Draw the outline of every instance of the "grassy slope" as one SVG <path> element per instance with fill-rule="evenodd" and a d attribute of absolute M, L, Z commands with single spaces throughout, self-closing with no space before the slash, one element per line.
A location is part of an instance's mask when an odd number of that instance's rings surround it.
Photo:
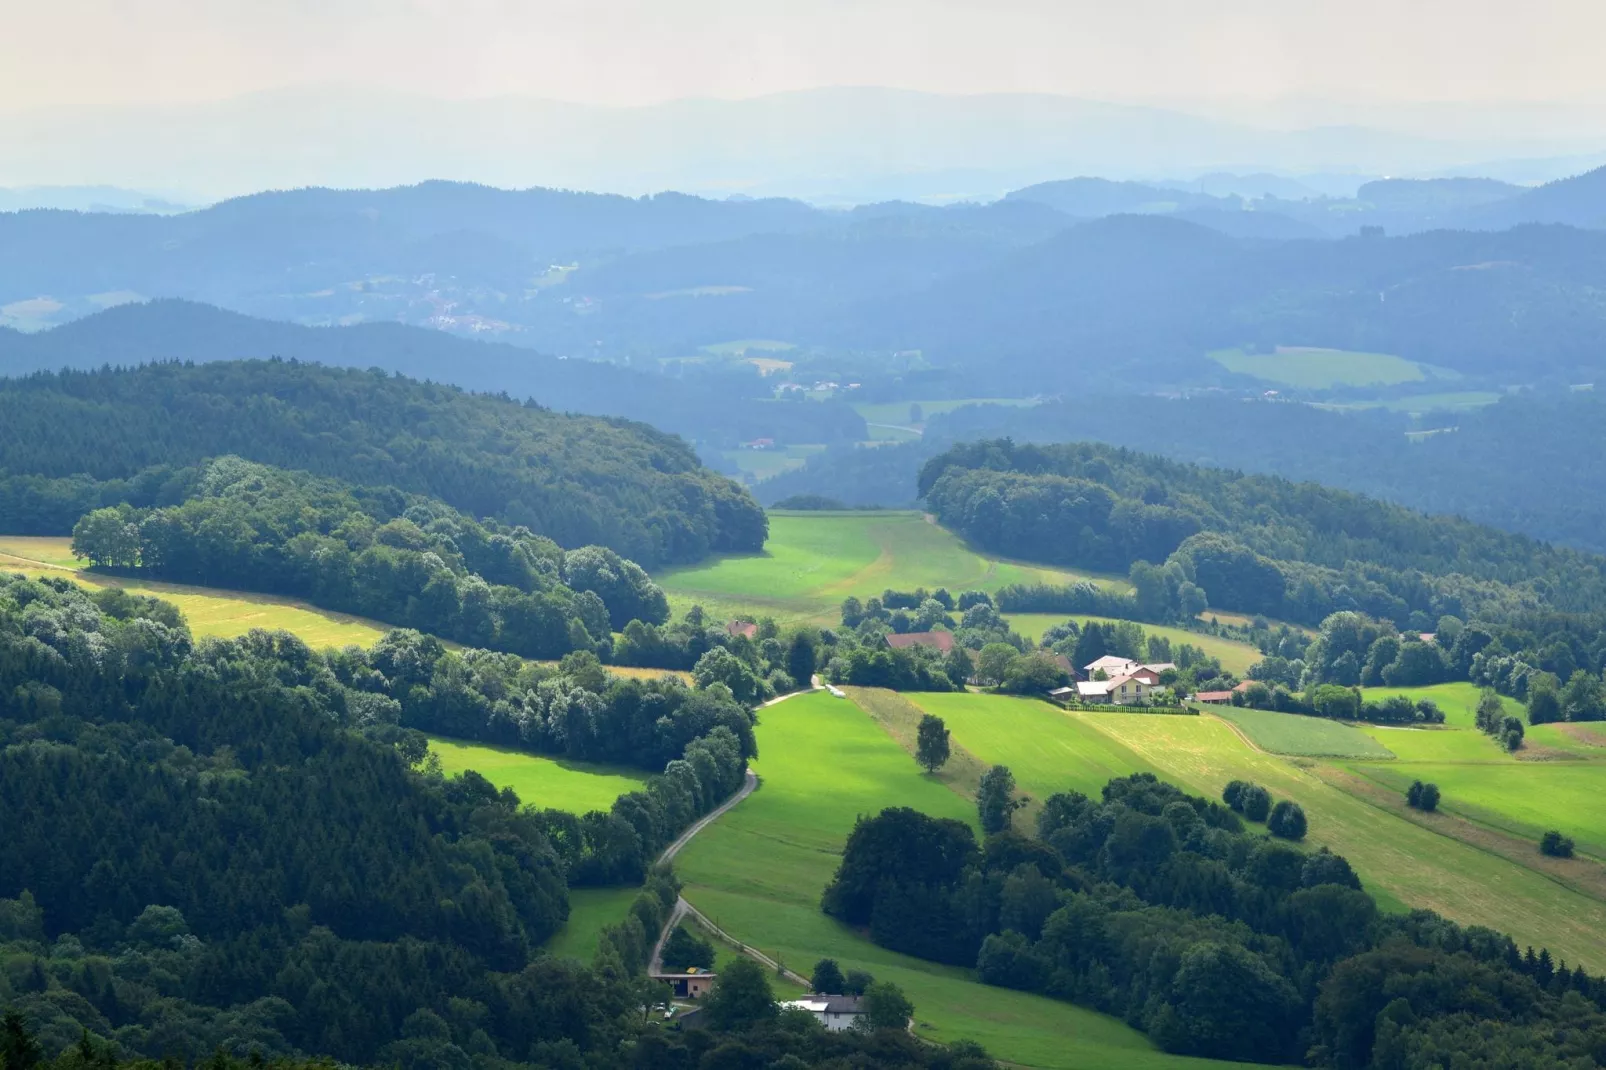
<path fill-rule="evenodd" d="M 1237 348 L 1212 352 L 1207 355 L 1233 372 L 1296 388 L 1323 389 L 1341 385 L 1389 385 L 1424 380 L 1428 375 L 1419 364 L 1394 355 L 1325 349 L 1306 349 L 1264 354 L 1247 354 Z"/>
<path fill-rule="evenodd" d="M 930 814 L 974 822 L 974 808 L 940 783 L 922 775 L 908 755 L 851 702 L 817 692 L 763 710 L 758 731 L 760 757 L 754 766 L 762 778 L 759 791 L 699 835 L 676 860 L 687 898 L 725 929 L 805 974 L 819 957 L 832 956 L 845 968 L 862 968 L 900 985 L 915 1003 L 918 1031 L 937 1040 L 975 1038 L 998 1057 L 1020 1065 L 1071 1068 L 1163 1067 L 1203 1064 L 1160 1054 L 1139 1034 L 1114 1019 L 1042 997 L 985 986 L 969 979 L 968 971 L 932 964 L 881 949 L 819 911 L 819 896 L 838 865 L 840 851 L 856 817 L 894 805 L 909 805 Z"/>
<path fill-rule="evenodd" d="M 88 587 L 120 587 L 131 593 L 156 596 L 177 606 L 184 614 L 195 637 L 232 638 L 256 628 L 290 631 L 315 648 L 371 645 L 390 628 L 377 621 L 324 610 L 296 600 L 275 596 L 107 576 L 86 572 L 68 549 L 70 538 L 0 537 L 0 570 L 21 572 L 30 575 L 65 575 Z"/>
<path fill-rule="evenodd" d="M 772 615 L 780 622 L 805 621 L 826 625 L 838 623 L 840 602 L 850 595 L 866 598 L 879 595 L 883 590 L 946 587 L 954 593 L 973 588 L 993 590 L 1011 583 L 1066 583 L 1093 578 L 1085 574 L 994 559 L 967 548 L 955 535 L 912 512 L 802 513 L 771 513 L 770 536 L 764 553 L 726 556 L 696 565 L 662 571 L 654 577 L 667 591 L 677 613 L 697 602 L 719 617 L 742 612 Z M 1105 578 L 1097 582 L 1124 585 L 1122 581 Z"/>
<path fill-rule="evenodd" d="M 1363 701 L 1372 702 L 1395 696 L 1403 696 L 1415 701 L 1426 699 L 1434 702 L 1445 712 L 1447 725 L 1474 729 L 1476 709 L 1481 696 L 1481 689 L 1476 685 L 1464 681 L 1413 688 L 1374 687 L 1362 689 Z M 1507 714 L 1522 717 L 1525 712 L 1522 704 L 1508 697 L 1501 697 Z"/>
<path fill-rule="evenodd" d="M 1221 661 L 1223 668 L 1240 676 L 1263 656 L 1256 648 L 1245 643 L 1177 628 L 1143 623 L 1144 634 L 1162 636 L 1170 640 L 1174 647 L 1184 643 L 1190 644 Z M 1069 619 L 1084 625 L 1091 620 L 1109 622 L 1111 618 L 1058 614 L 1032 613 L 1010 613 L 1006 617 L 1014 631 L 1037 642 L 1048 628 L 1063 623 Z"/>
<path fill-rule="evenodd" d="M 497 746 L 465 742 L 431 736 L 429 749 L 440 758 L 443 770 L 449 775 L 458 775 L 469 769 L 478 772 L 498 788 L 512 788 L 523 804 L 581 814 L 594 810 L 607 810 L 619 796 L 642 787 L 646 777 L 638 770 L 622 767 L 561 760 Z"/>
<path fill-rule="evenodd" d="M 1374 738 L 1355 726 L 1316 717 L 1228 706 L 1212 706 L 1209 712 L 1236 725 L 1257 746 L 1272 753 L 1291 756 L 1388 759 L 1394 756 L 1384 741 Z"/>
<path fill-rule="evenodd" d="M 1433 831 L 1434 818 L 1422 824 L 1406 819 L 1397 794 L 1385 806 L 1334 785 L 1332 777 L 1316 775 L 1324 768 L 1308 760 L 1289 760 L 1251 750 L 1227 722 L 1208 716 L 1193 718 L 1114 714 L 1070 713 L 1125 744 L 1169 779 L 1214 798 L 1230 779 L 1249 779 L 1265 785 L 1276 798 L 1294 798 L 1310 815 L 1310 845 L 1326 845 L 1349 858 L 1371 891 L 1384 901 L 1435 910 L 1464 924 L 1481 924 L 1510 933 L 1521 944 L 1544 945 L 1597 971 L 1606 965 L 1606 904 L 1499 854 Z"/>
<path fill-rule="evenodd" d="M 623 920 L 631 904 L 641 891 L 636 887 L 616 888 L 583 888 L 569 890 L 570 914 L 565 926 L 543 946 L 543 951 L 556 956 L 571 957 L 588 963 L 594 957 L 600 942 L 601 928 Z"/>

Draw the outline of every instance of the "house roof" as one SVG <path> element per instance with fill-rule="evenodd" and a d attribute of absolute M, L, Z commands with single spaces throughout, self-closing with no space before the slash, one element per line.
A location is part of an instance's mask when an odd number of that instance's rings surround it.
<path fill-rule="evenodd" d="M 1129 682 L 1135 681 L 1149 687 L 1149 681 L 1140 676 L 1135 673 L 1117 676 L 1105 682 L 1107 688 L 1112 689 Z"/>
<path fill-rule="evenodd" d="M 1083 697 L 1108 695 L 1110 681 L 1081 681 L 1075 685 L 1078 694 Z"/>
<path fill-rule="evenodd" d="M 660 973 L 652 975 L 655 979 L 662 980 L 714 979 L 717 975 L 715 971 L 709 971 L 694 969 L 683 973 Z"/>
<path fill-rule="evenodd" d="M 1249 679 L 1245 679 L 1235 686 L 1232 690 L 1236 692 L 1244 692 L 1251 686 L 1259 682 Z"/>
<path fill-rule="evenodd" d="M 750 622 L 731 621 L 727 623 L 726 629 L 728 634 L 734 636 L 744 636 L 748 638 L 754 638 L 758 630 L 758 624 Z"/>
<path fill-rule="evenodd" d="M 1202 692 L 1196 693 L 1193 697 L 1195 701 L 1206 702 L 1230 702 L 1233 692 L 1229 691 L 1212 691 L 1210 692 Z"/>
<path fill-rule="evenodd" d="M 1090 673 L 1103 669 L 1107 672 L 1114 669 L 1123 669 L 1130 665 L 1134 664 L 1130 659 L 1113 655 L 1105 655 L 1088 664 L 1083 668 Z"/>
<path fill-rule="evenodd" d="M 816 1013 L 859 1014 L 863 1012 L 861 997 L 842 995 L 812 994 L 799 999 L 781 1003 L 782 1008 L 800 1008 Z"/>
<path fill-rule="evenodd" d="M 1077 693 L 1077 688 L 1073 686 L 1067 686 L 1054 689 L 1049 692 L 1050 697 L 1073 695 Z"/>
<path fill-rule="evenodd" d="M 928 631 L 899 634 L 889 634 L 885 637 L 888 645 L 898 649 L 905 649 L 917 646 L 931 647 L 947 654 L 954 648 L 954 636 L 952 632 L 944 631 Z"/>

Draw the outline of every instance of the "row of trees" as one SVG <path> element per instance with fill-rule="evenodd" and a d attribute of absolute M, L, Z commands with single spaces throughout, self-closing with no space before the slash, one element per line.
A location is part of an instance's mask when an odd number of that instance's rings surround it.
<path fill-rule="evenodd" d="M 1233 811 L 1142 774 L 1109 781 L 1098 800 L 1070 792 L 1045 799 L 1032 840 L 1005 828 L 978 844 L 966 824 L 897 807 L 859 820 L 821 905 L 828 914 L 867 930 L 882 946 L 940 961 L 975 966 L 984 981 L 1076 1002 L 1127 1019 L 1171 1053 L 1334 1068 L 1414 1064 L 1403 1053 L 1445 1049 L 1474 1065 L 1591 1065 L 1606 1034 L 1606 983 L 1486 929 L 1463 929 L 1428 912 L 1382 914 L 1345 860 L 1324 850 L 1306 854 L 1269 838 L 1248 834 Z M 1434 1049 L 1450 1037 L 1457 1047 Z"/>

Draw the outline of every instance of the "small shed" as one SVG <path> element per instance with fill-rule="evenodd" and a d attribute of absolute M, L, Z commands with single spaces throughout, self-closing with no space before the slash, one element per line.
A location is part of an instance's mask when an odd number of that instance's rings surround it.
<path fill-rule="evenodd" d="M 671 987 L 676 998 L 697 1000 L 712 991 L 717 976 L 714 972 L 693 968 L 683 973 L 662 973 L 653 975 L 654 979 L 668 983 Z"/>

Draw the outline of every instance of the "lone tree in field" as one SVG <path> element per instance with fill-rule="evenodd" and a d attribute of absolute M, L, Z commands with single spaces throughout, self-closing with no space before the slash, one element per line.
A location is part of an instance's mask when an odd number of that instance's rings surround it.
<path fill-rule="evenodd" d="M 941 718 L 926 713 L 919 722 L 917 740 L 917 762 L 930 773 L 934 773 L 948 761 L 950 756 L 950 734 Z"/>
<path fill-rule="evenodd" d="M 1030 800 L 1025 797 L 1014 799 L 1015 779 L 1007 766 L 995 765 L 982 776 L 977 795 L 977 801 L 980 823 L 984 832 L 989 835 L 1004 831 L 1010 827 L 1014 812 Z"/>
<path fill-rule="evenodd" d="M 1282 800 L 1273 808 L 1267 821 L 1267 826 L 1272 835 L 1282 838 L 1295 841 L 1303 839 L 1307 830 L 1307 822 L 1304 812 L 1298 804 L 1288 800 Z"/>
<path fill-rule="evenodd" d="M 1223 801 L 1233 810 L 1241 814 L 1251 821 L 1261 822 L 1266 820 L 1271 808 L 1271 800 L 1268 790 L 1251 782 L 1234 780 L 1227 785 L 1223 793 Z"/>
<path fill-rule="evenodd" d="M 812 991 L 821 994 L 844 994 L 845 986 L 845 979 L 835 959 L 825 958 L 816 963 L 810 981 Z"/>
<path fill-rule="evenodd" d="M 915 1008 L 898 986 L 890 982 L 882 981 L 869 985 L 863 996 L 864 1023 L 871 1030 L 889 1029 L 900 1031 L 906 1029 Z"/>
<path fill-rule="evenodd" d="M 1418 780 L 1413 782 L 1407 792 L 1407 801 L 1409 806 L 1427 812 L 1435 811 L 1440 800 L 1440 790 L 1436 784 L 1430 783 L 1424 783 Z"/>
<path fill-rule="evenodd" d="M 1574 841 L 1554 829 L 1545 833 L 1540 842 L 1540 851 L 1547 856 L 1562 858 L 1572 858 L 1574 853 Z"/>

